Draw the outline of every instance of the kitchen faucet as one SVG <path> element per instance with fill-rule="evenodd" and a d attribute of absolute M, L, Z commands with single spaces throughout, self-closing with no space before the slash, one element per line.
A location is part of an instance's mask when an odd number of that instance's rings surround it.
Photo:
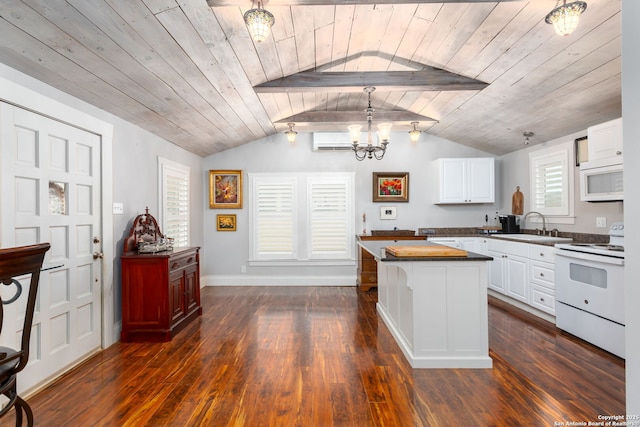
<path fill-rule="evenodd" d="M 542 220 L 542 226 L 543 226 L 542 230 L 542 234 L 544 235 L 546 231 L 546 223 L 544 215 L 539 212 L 535 211 L 531 211 L 527 213 L 526 213 L 523 218 L 522 221 L 522 225 L 524 226 L 526 218 L 531 214 L 536 214 L 540 216 Z M 536 226 L 536 231 L 538 231 L 537 227 Z"/>

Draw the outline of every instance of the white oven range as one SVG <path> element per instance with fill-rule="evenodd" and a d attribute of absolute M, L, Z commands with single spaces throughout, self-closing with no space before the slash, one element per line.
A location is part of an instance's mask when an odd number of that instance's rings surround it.
<path fill-rule="evenodd" d="M 625 358 L 625 347 L 624 276 L 624 223 L 613 223 L 609 230 L 609 244 L 594 244 L 564 243 L 556 244 L 555 270 L 556 290 L 556 323 L 557 327 L 608 351 L 622 358 Z"/>

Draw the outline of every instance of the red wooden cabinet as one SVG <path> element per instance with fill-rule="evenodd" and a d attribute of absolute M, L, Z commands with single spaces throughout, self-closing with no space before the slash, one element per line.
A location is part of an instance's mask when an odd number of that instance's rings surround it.
<path fill-rule="evenodd" d="M 199 247 L 179 248 L 172 251 L 144 254 L 133 251 L 126 252 L 121 255 L 122 273 L 122 322 L 121 341 L 126 342 L 151 341 L 157 342 L 170 341 L 174 335 L 202 313 L 200 301 L 199 260 Z"/>

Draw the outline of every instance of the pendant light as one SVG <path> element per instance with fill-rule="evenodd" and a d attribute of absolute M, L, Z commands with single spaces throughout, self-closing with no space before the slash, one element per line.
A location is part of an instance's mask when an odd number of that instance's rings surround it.
<path fill-rule="evenodd" d="M 275 21 L 273 14 L 262 8 L 262 2 L 259 1 L 257 8 L 253 8 L 245 12 L 244 16 L 244 20 L 252 37 L 257 43 L 261 43 L 263 41 L 269 36 L 270 30 Z"/>
<path fill-rule="evenodd" d="M 563 36 L 569 35 L 577 28 L 580 16 L 587 9 L 587 3 L 583 1 L 575 1 L 567 4 L 566 0 L 562 0 L 563 4 L 558 7 L 559 1 L 556 4 L 556 7 L 545 17 L 545 22 L 553 25 L 554 29 L 558 35 Z"/>

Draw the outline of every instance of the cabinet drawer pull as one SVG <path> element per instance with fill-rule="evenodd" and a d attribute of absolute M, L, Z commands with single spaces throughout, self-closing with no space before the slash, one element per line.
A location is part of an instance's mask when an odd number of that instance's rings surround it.
<path fill-rule="evenodd" d="M 540 273 L 540 277 L 544 277 L 544 273 Z"/>
<path fill-rule="evenodd" d="M 178 262 L 174 262 L 171 267 L 171 269 L 174 269 L 178 267 L 179 265 L 179 263 Z"/>
<path fill-rule="evenodd" d="M 190 257 L 187 262 L 188 264 L 192 263 L 194 259 L 192 258 L 194 257 Z"/>
<path fill-rule="evenodd" d="M 542 302 L 544 302 L 545 301 L 543 297 L 541 297 L 540 300 Z"/>

